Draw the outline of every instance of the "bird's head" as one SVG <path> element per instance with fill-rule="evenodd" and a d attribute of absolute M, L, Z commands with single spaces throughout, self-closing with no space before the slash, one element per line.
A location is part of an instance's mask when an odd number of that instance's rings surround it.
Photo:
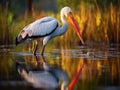
<path fill-rule="evenodd" d="M 75 30 L 77 33 L 77 34 L 79 37 L 83 45 L 84 45 L 84 40 L 83 42 L 82 33 L 81 35 L 80 30 L 77 24 L 75 19 L 74 18 L 73 14 L 72 13 L 72 9 L 70 7 L 66 6 L 67 7 L 62 8 L 61 12 L 61 16 L 65 17 L 69 17 L 70 20 L 72 24 L 75 29 Z"/>
<path fill-rule="evenodd" d="M 72 9 L 70 7 L 66 6 L 67 7 L 62 8 L 61 13 L 62 14 L 66 17 L 67 17 L 69 13 L 72 13 Z"/>

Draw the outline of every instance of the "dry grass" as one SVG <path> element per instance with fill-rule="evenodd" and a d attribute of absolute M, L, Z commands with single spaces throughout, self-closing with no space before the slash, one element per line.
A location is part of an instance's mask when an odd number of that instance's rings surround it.
<path fill-rule="evenodd" d="M 75 17 L 77 21 L 81 31 L 83 35 L 83 37 L 86 42 L 87 43 L 91 42 L 102 43 L 120 43 L 119 40 L 120 42 L 120 35 L 119 37 L 120 33 L 120 8 L 116 8 L 112 3 L 110 4 L 109 8 L 106 8 L 100 9 L 98 5 L 96 10 L 96 7 L 91 5 L 86 6 L 88 5 L 84 3 L 81 3 L 79 6 L 79 10 L 77 11 L 73 11 Z M 69 25 L 69 29 L 68 31 L 64 36 L 60 37 L 61 42 L 59 43 L 58 41 L 59 45 L 61 43 L 75 43 L 80 41 L 76 34 L 73 30 L 73 28 L 70 22 Z M 60 20 L 59 14 L 53 16 L 57 17 Z M 54 40 L 57 41 L 57 39 Z M 71 38 L 72 36 L 72 40 Z"/>
<path fill-rule="evenodd" d="M 95 6 L 86 4 L 87 3 L 81 3 L 79 6 L 79 10 L 75 11 L 73 11 L 75 17 L 77 21 L 81 31 L 83 35 L 84 40 L 88 43 L 91 42 L 99 42 L 104 43 L 102 42 L 109 43 L 119 43 L 120 39 L 120 8 L 116 8 L 111 2 L 111 5 L 107 8 L 100 9 L 99 6 L 98 7 L 96 3 L 97 9 Z M 60 20 L 59 12 L 58 14 L 51 13 L 47 13 L 43 12 L 40 14 L 35 13 L 37 12 L 33 12 L 33 16 L 34 17 L 23 20 L 24 19 L 18 20 L 13 20 L 12 18 L 12 14 L 8 14 L 8 12 L 7 10 L 3 12 L 0 8 L 0 30 L 1 28 L 0 33 L 1 34 L 0 39 L 2 41 L 1 44 L 4 43 L 6 43 L 10 41 L 14 41 L 11 39 L 15 39 L 15 38 L 18 33 L 24 26 L 33 21 L 44 16 L 48 15 L 48 14 Z M 55 44 L 66 43 L 76 43 L 80 42 L 79 38 L 77 36 L 75 32 L 74 34 L 73 28 L 71 24 L 72 23 L 68 23 L 69 25 L 69 29 L 67 33 L 65 35 L 58 38 L 56 38 L 52 41 L 57 41 L 57 39 L 61 39 Z M 72 40 L 71 38 L 72 36 Z"/>

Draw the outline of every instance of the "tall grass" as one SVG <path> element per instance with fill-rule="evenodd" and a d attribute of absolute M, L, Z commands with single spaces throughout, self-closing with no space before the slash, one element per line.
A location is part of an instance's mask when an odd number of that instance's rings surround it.
<path fill-rule="evenodd" d="M 120 39 L 120 28 L 119 30 L 120 26 L 120 9 L 119 9 L 112 5 L 112 2 L 109 8 L 107 9 L 101 10 L 99 7 L 97 10 L 95 6 L 89 6 L 89 7 L 84 3 L 83 2 L 80 6 L 80 8 L 78 12 L 77 10 L 75 16 L 78 22 L 79 28 L 80 26 L 81 31 L 83 34 L 83 36 L 86 42 L 87 41 L 101 42 L 105 42 L 109 43 L 111 42 L 115 43 L 119 43 Z M 70 32 L 72 34 L 67 36 L 70 36 L 70 38 L 73 33 L 72 29 Z M 70 29 L 72 28 L 71 26 Z"/>
<path fill-rule="evenodd" d="M 104 43 L 102 42 L 109 43 L 119 43 L 120 39 L 120 7 L 118 8 L 111 3 L 109 7 L 108 5 L 108 8 L 105 8 L 105 7 L 101 9 L 96 3 L 96 5 L 92 5 L 83 2 L 79 5 L 79 9 L 76 11 L 74 10 L 73 12 L 81 31 L 83 35 L 84 40 L 88 43 L 91 42 L 95 42 Z M 35 20 L 44 16 L 47 16 L 48 14 L 56 18 L 60 21 L 60 25 L 61 25 L 60 16 L 60 14 L 51 13 L 47 13 L 43 12 L 42 14 L 37 14 L 34 10 L 33 15 L 33 17 L 26 19 L 21 18 L 21 20 L 19 19 L 20 20 L 13 19 L 13 14 L 8 11 L 7 9 L 3 11 L 2 10 L 0 6 L 0 42 L 1 40 L 0 44 L 13 43 L 14 40 L 19 31 L 26 25 Z M 67 20 L 69 25 L 68 31 L 65 35 L 54 39 L 53 41 L 57 42 L 56 45 L 61 43 L 76 43 L 80 42 L 79 38 L 78 38 L 76 33 L 73 30 L 73 28 L 69 20 Z M 59 40 L 59 41 L 57 40 L 58 38 Z"/>
<path fill-rule="evenodd" d="M 84 40 L 89 44 L 89 42 L 104 43 L 120 43 L 119 40 L 120 42 L 120 35 L 119 37 L 120 33 L 120 8 L 118 8 L 111 3 L 109 7 L 108 5 L 108 8 L 100 8 L 97 4 L 96 2 L 96 5 L 91 5 L 87 3 L 84 3 L 84 2 L 79 5 L 79 10 L 77 11 L 73 11 L 75 17 L 80 28 L 81 33 L 82 32 Z M 77 34 L 73 31 L 73 28 L 70 22 L 68 20 L 69 24 L 68 32 L 64 36 L 60 37 L 61 41 L 60 44 L 61 42 L 65 43 L 65 42 L 69 43 L 73 43 L 73 42 L 75 43 L 80 41 L 78 37 L 77 38 Z M 60 20 L 59 14 L 58 14 L 54 17 L 56 17 Z M 57 37 L 56 40 L 57 42 Z"/>
<path fill-rule="evenodd" d="M 0 44 L 4 44 L 2 43 L 7 44 L 11 43 L 11 42 L 13 39 L 11 35 L 12 31 L 11 33 L 11 26 L 13 19 L 13 15 L 10 11 L 9 12 L 7 7 L 4 11 L 3 11 L 0 5 Z"/>

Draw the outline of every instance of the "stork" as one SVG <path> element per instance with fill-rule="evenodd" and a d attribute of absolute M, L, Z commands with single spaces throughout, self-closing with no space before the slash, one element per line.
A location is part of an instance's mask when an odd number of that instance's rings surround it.
<path fill-rule="evenodd" d="M 61 86 L 61 90 L 74 90 L 75 86 L 77 83 L 79 79 L 80 74 L 81 75 L 83 67 L 84 67 L 84 64 L 81 64 L 83 65 L 79 67 L 77 72 L 75 74 L 72 80 L 69 83 L 69 80 L 67 72 L 66 72 L 62 69 L 58 67 L 51 66 L 46 62 L 45 57 L 41 56 L 43 57 L 39 60 L 37 56 L 35 56 L 35 60 L 37 64 L 37 67 L 31 67 L 25 63 L 22 62 L 22 63 L 18 60 L 16 60 L 16 69 L 21 76 L 22 77 L 30 84 L 34 87 L 37 88 L 41 88 L 47 90 L 55 90 L 60 86 Z M 41 61 L 42 61 L 42 65 L 41 65 Z M 41 67 L 39 66 L 43 66 Z"/>
<path fill-rule="evenodd" d="M 17 45 L 26 40 L 30 38 L 34 40 L 35 40 L 35 44 L 36 44 L 34 49 L 33 54 L 36 55 L 36 53 L 38 46 L 38 40 L 36 39 L 43 37 L 43 45 L 41 53 L 42 56 L 44 54 L 44 50 L 49 40 L 57 36 L 63 35 L 67 30 L 68 29 L 68 25 L 66 21 L 66 18 L 64 17 L 69 17 L 70 20 L 77 33 L 77 34 L 79 37 L 83 45 L 84 43 L 84 42 L 82 38 L 82 36 L 80 32 L 79 28 L 72 14 L 72 11 L 70 7 L 66 6 L 63 8 L 62 9 L 60 14 L 61 16 L 62 25 L 60 28 L 58 20 L 52 17 L 48 16 L 49 17 L 44 17 L 35 21 L 32 23 L 24 27 L 22 31 L 20 32 L 16 38 L 16 45 Z"/>
<path fill-rule="evenodd" d="M 37 57 L 35 55 L 35 58 L 38 66 L 39 65 L 40 65 L 39 67 L 38 67 L 35 69 L 29 66 L 26 66 L 28 65 L 24 63 L 20 63 L 17 59 L 16 66 L 16 68 L 18 72 L 21 76 L 22 77 L 30 84 L 35 88 L 41 88 L 47 90 L 55 90 L 60 86 L 61 86 L 61 90 L 68 90 L 68 89 L 67 85 L 69 80 L 68 76 L 66 72 L 60 68 L 52 67 L 47 63 L 44 57 L 42 57 L 42 60 L 43 66 L 40 64 L 40 63 Z M 40 67 L 41 65 L 42 66 L 42 67 Z M 62 84 L 61 82 L 62 80 Z"/>

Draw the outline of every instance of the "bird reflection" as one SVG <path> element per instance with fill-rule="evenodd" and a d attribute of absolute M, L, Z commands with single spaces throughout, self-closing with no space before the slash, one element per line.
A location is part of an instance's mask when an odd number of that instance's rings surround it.
<path fill-rule="evenodd" d="M 68 77 L 67 73 L 63 70 L 59 68 L 55 67 L 51 67 L 46 61 L 44 57 L 42 55 L 42 59 L 40 60 L 38 60 L 38 56 L 36 56 L 34 57 L 36 61 L 38 66 L 36 67 L 38 68 L 32 68 L 23 63 L 21 63 L 18 61 L 16 61 L 16 67 L 18 72 L 21 76 L 22 77 L 29 83 L 34 87 L 37 88 L 41 88 L 47 90 L 56 90 L 61 84 L 61 90 L 66 90 L 69 88 L 67 87 L 68 81 Z M 40 61 L 42 61 L 42 66 L 40 62 Z"/>

